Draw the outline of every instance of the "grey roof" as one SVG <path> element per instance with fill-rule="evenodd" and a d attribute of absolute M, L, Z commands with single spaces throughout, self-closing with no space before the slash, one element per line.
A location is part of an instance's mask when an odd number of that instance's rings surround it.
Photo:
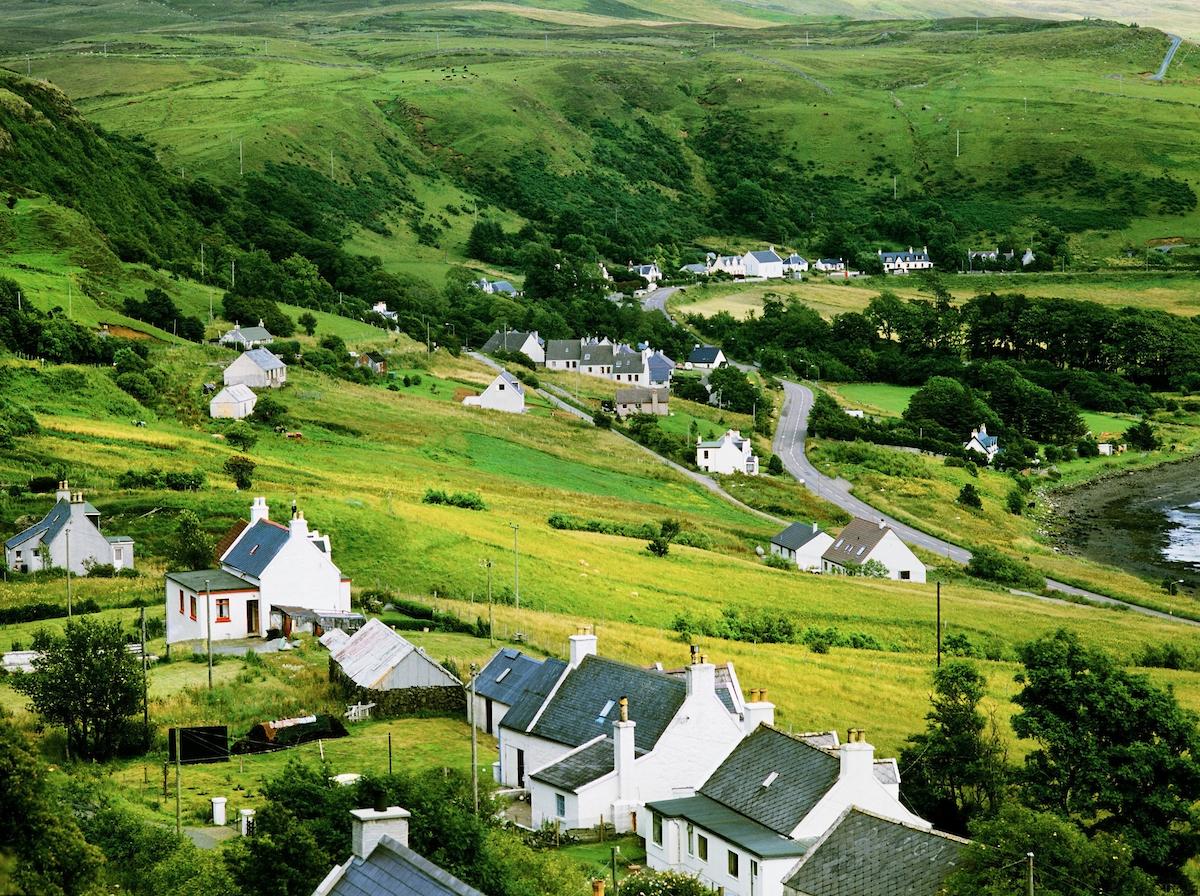
<path fill-rule="evenodd" d="M 966 842 L 956 837 L 903 824 L 851 807 L 809 850 L 785 884 L 786 891 L 797 896 L 916 896 L 936 896 L 948 875 L 954 870 Z"/>
<path fill-rule="evenodd" d="M 46 543 L 52 541 L 71 519 L 71 506 L 69 501 L 65 499 L 60 499 L 42 520 L 6 540 L 5 549 L 12 549 L 32 539 L 36 538 Z"/>
<path fill-rule="evenodd" d="M 646 365 L 641 353 L 630 351 L 621 351 L 616 354 L 613 361 L 613 373 L 620 373 L 639 372 L 644 370 Z"/>
<path fill-rule="evenodd" d="M 705 274 L 709 271 L 705 264 L 693 263 L 695 264 L 689 264 L 682 266 L 680 270 L 696 274 Z"/>
<path fill-rule="evenodd" d="M 478 695 L 493 700 L 511 707 L 519 700 L 529 686 L 537 683 L 542 675 L 545 661 L 533 658 L 513 648 L 501 648 L 477 675 L 474 688 Z"/>
<path fill-rule="evenodd" d="M 509 281 L 503 280 L 492 281 L 492 286 L 493 292 L 498 292 L 506 294 L 516 294 L 517 290 Z"/>
<path fill-rule="evenodd" d="M 505 370 L 501 369 L 498 376 L 516 389 L 519 394 L 524 394 L 524 388 L 522 383 L 512 374 Z"/>
<path fill-rule="evenodd" d="M 660 351 L 656 351 L 648 357 L 647 364 L 652 381 L 661 382 L 667 380 L 676 366 L 676 362 L 664 354 Z"/>
<path fill-rule="evenodd" d="M 503 332 L 497 330 L 483 346 L 482 351 L 487 352 L 493 352 L 498 350 L 517 351 L 521 350 L 531 334 L 527 331 L 508 330 Z"/>
<path fill-rule="evenodd" d="M 581 343 L 579 339 L 552 339 L 547 341 L 546 356 L 547 361 L 579 360 L 581 355 Z"/>
<path fill-rule="evenodd" d="M 817 263 L 825 266 L 844 266 L 845 262 L 843 259 L 837 258 L 821 258 Z"/>
<path fill-rule="evenodd" d="M 129 544 L 133 543 L 133 539 L 127 536 L 115 535 L 107 535 L 109 536 L 104 536 L 106 541 L 111 544 Z"/>
<path fill-rule="evenodd" d="M 820 749 L 830 750 L 838 748 L 840 743 L 837 732 L 833 730 L 828 731 L 803 733 L 796 735 L 810 745 Z"/>
<path fill-rule="evenodd" d="M 772 249 L 766 250 L 759 250 L 748 253 L 758 261 L 764 263 L 781 262 L 784 260 Z"/>
<path fill-rule="evenodd" d="M 290 533 L 288 527 L 264 519 L 247 528 L 242 535 L 219 561 L 249 575 L 260 576 L 279 551 L 289 541 Z"/>
<path fill-rule="evenodd" d="M 615 744 L 610 735 L 569 755 L 561 760 L 534 773 L 530 777 L 556 788 L 572 792 L 585 785 L 613 771 L 615 767 Z"/>
<path fill-rule="evenodd" d="M 659 403 L 668 404 L 670 392 L 665 388 L 632 387 L 615 390 L 615 401 L 619 404 L 632 404 L 651 403 L 655 393 L 657 393 Z"/>
<path fill-rule="evenodd" d="M 732 444 L 740 450 L 747 441 L 744 437 L 741 437 L 739 431 L 730 430 L 715 440 L 706 441 L 702 440 L 697 440 L 697 447 L 702 448 L 721 448 L 725 443 L 726 435 L 727 437 L 731 431 L 737 434 L 730 437 Z"/>
<path fill-rule="evenodd" d="M 805 845 L 775 832 L 756 821 L 702 794 L 696 796 L 647 803 L 647 807 L 661 815 L 673 818 L 682 818 L 761 858 L 779 858 L 803 855 L 806 849 Z"/>
<path fill-rule="evenodd" d="M 797 264 L 807 264 L 808 262 L 804 257 L 797 254 L 793 254 L 784 259 L 784 262 L 790 265 Z"/>
<path fill-rule="evenodd" d="M 840 768 L 840 760 L 800 739 L 766 725 L 761 725 L 740 743 L 701 787 L 700 793 L 748 817 L 778 834 L 789 835 L 838 779 Z M 763 785 L 773 774 L 777 775 L 767 787 Z"/>
<path fill-rule="evenodd" d="M 485 896 L 476 890 L 391 837 L 384 835 L 366 859 L 354 857 L 336 882 L 321 896 Z"/>
<path fill-rule="evenodd" d="M 272 353 L 270 350 L 263 348 L 256 348 L 243 353 L 244 356 L 248 358 L 263 371 L 269 371 L 286 367 L 283 361 Z"/>
<path fill-rule="evenodd" d="M 614 352 L 612 344 L 589 344 L 582 347 L 580 359 L 581 364 L 595 366 L 612 365 L 614 361 Z"/>
<path fill-rule="evenodd" d="M 873 771 L 876 781 L 886 786 L 898 786 L 901 782 L 897 761 L 893 758 L 886 759 L 875 759 L 873 766 Z"/>
<path fill-rule="evenodd" d="M 446 686 L 461 683 L 450 672 L 378 619 L 372 618 L 346 642 L 332 652 L 331 657 L 338 665 L 343 673 L 357 685 L 367 689 L 377 688 L 385 677 L 402 661 L 415 652 L 445 676 Z"/>
<path fill-rule="evenodd" d="M 923 261 L 929 261 L 929 256 L 927 252 L 915 252 L 911 251 L 904 251 L 895 252 L 881 251 L 879 254 L 882 259 L 892 261 L 906 261 L 910 262 Z"/>
<path fill-rule="evenodd" d="M 805 524 L 797 522 L 792 524 L 771 539 L 771 543 L 794 551 L 802 547 L 822 532 L 816 524 Z"/>
<path fill-rule="evenodd" d="M 689 356 L 689 362 L 694 363 L 704 363 L 709 364 L 714 363 L 721 352 L 720 347 L 710 346 L 696 346 Z"/>
<path fill-rule="evenodd" d="M 629 718 L 636 722 L 635 748 L 644 751 L 651 751 L 685 700 L 686 684 L 665 674 L 593 655 L 586 657 L 578 667 L 570 672 L 547 704 L 530 733 L 536 736 L 574 747 L 586 743 L 598 735 L 610 733 L 612 722 L 618 717 L 618 702 L 621 697 L 628 697 Z M 511 727 L 507 713 L 503 724 Z"/>
<path fill-rule="evenodd" d="M 529 677 L 522 694 L 503 716 L 499 726 L 519 731 L 526 730 L 552 690 L 569 665 L 560 659 L 548 658 L 542 662 L 540 670 Z"/>
<path fill-rule="evenodd" d="M 852 563 L 862 563 L 891 529 L 887 526 L 859 518 L 855 518 L 846 526 L 822 555 L 822 559 L 841 564 Z"/>
<path fill-rule="evenodd" d="M 222 336 L 222 341 L 231 341 L 235 342 L 240 341 L 247 343 L 252 342 L 261 342 L 274 339 L 269 332 L 264 326 L 256 326 L 244 327 L 236 326 L 233 330 L 229 331 Z"/>
<path fill-rule="evenodd" d="M 169 572 L 165 575 L 167 579 L 175 582 L 196 593 L 204 593 L 206 588 L 213 592 L 255 590 L 257 586 L 239 577 L 221 569 Z"/>
<path fill-rule="evenodd" d="M 235 401 L 241 401 L 256 400 L 255 393 L 245 384 L 240 383 L 228 386 L 222 389 L 213 397 L 212 401 L 215 402 L 223 398 Z"/>

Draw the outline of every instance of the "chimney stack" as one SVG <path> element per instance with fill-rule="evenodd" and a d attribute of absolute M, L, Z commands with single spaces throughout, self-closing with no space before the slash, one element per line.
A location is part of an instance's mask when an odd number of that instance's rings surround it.
<path fill-rule="evenodd" d="M 577 634 L 570 636 L 569 641 L 569 669 L 577 669 L 587 656 L 595 656 L 597 652 L 597 638 L 595 634 L 589 634 L 585 628 L 580 627 Z"/>
<path fill-rule="evenodd" d="M 383 836 L 389 836 L 408 847 L 408 834 L 410 813 L 403 808 L 392 806 L 382 810 L 371 808 L 351 810 L 352 820 L 352 850 L 355 856 L 366 860 Z"/>
<path fill-rule="evenodd" d="M 866 741 L 866 733 L 864 729 L 852 728 L 847 731 L 847 740 L 839 746 L 840 769 L 839 779 L 844 780 L 848 779 L 862 781 L 871 780 L 874 776 L 874 747 Z"/>
<path fill-rule="evenodd" d="M 269 509 L 265 497 L 254 497 L 250 512 L 250 524 L 253 525 L 262 520 L 269 520 Z"/>
<path fill-rule="evenodd" d="M 606 883 L 603 878 L 596 878 L 592 880 L 592 896 L 604 896 L 605 892 Z"/>
<path fill-rule="evenodd" d="M 63 480 L 58 483 L 56 494 L 56 500 L 59 501 L 65 500 L 70 502 L 71 498 L 71 494 L 68 480 Z"/>
<path fill-rule="evenodd" d="M 880 518 L 878 522 L 878 528 L 881 530 L 886 527 L 886 523 L 884 519 Z"/>
<path fill-rule="evenodd" d="M 762 724 L 773 725 L 775 706 L 767 700 L 767 690 L 763 688 L 754 688 L 750 690 L 751 699 L 744 706 L 742 714 L 744 734 L 751 734 Z"/>
<path fill-rule="evenodd" d="M 307 538 L 309 533 L 308 530 L 307 522 L 302 511 L 297 510 L 289 522 L 289 532 L 291 536 L 296 537 Z"/>
<path fill-rule="evenodd" d="M 614 757 L 614 769 L 616 773 L 618 790 L 617 797 L 618 802 L 629 802 L 633 800 L 636 791 L 633 767 L 636 755 L 635 746 L 635 735 L 636 723 L 628 718 L 628 697 L 621 697 L 619 702 L 620 708 L 620 719 L 613 723 Z"/>
<path fill-rule="evenodd" d="M 707 662 L 707 656 L 697 653 L 694 662 L 687 667 L 686 674 L 687 695 L 690 697 L 705 694 L 715 694 L 715 667 Z"/>

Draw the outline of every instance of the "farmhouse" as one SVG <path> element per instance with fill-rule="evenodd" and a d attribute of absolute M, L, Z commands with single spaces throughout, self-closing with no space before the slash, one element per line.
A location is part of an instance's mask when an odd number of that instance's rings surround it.
<path fill-rule="evenodd" d="M 861 731 L 853 730 L 847 743 L 828 745 L 830 736 L 791 736 L 767 724 L 756 725 L 693 795 L 648 802 L 640 814 L 638 829 L 646 832 L 647 863 L 652 869 L 677 871 L 696 876 L 709 888 L 722 888 L 728 896 L 783 896 L 784 881 L 802 856 L 854 806 L 925 831 L 932 826 L 904 808 L 899 799 L 899 780 L 894 759 L 879 763 Z M 908 893 L 902 889 L 870 891 L 876 893 Z M 835 891 L 822 889 L 821 896 Z"/>
<path fill-rule="evenodd" d="M 647 800 L 666 798 L 678 789 L 698 786 L 736 744 L 746 731 L 739 688 L 735 707 L 729 708 L 717 692 L 715 667 L 695 652 L 682 678 L 596 656 L 596 636 L 580 633 L 570 638 L 570 662 L 546 698 L 530 691 L 508 710 L 500 724 L 500 781 L 503 785 L 529 788 L 533 828 L 552 822 L 569 829 L 595 826 L 602 818 L 622 832 L 634 826 L 634 813 Z M 767 710 L 748 713 L 756 726 Z"/>
<path fill-rule="evenodd" d="M 833 544 L 833 536 L 821 530 L 816 522 L 810 524 L 793 523 L 771 539 L 771 553 L 795 563 L 799 569 L 807 571 L 820 571 L 822 554 Z"/>
<path fill-rule="evenodd" d="M 76 575 L 87 575 L 92 567 L 110 565 L 116 569 L 132 569 L 134 565 L 134 541 L 126 536 L 104 535 L 100 527 L 100 511 L 84 500 L 83 492 L 71 492 L 68 481 L 58 483 L 55 504 L 43 519 L 5 541 L 5 563 L 8 569 L 23 573 L 35 572 L 48 568 L 68 569 Z"/>
<path fill-rule="evenodd" d="M 751 251 L 746 253 L 743 257 L 744 276 L 768 279 L 782 278 L 784 273 L 784 261 L 775 251 L 773 246 L 767 250 Z"/>
<path fill-rule="evenodd" d="M 813 270 L 824 273 L 838 273 L 847 271 L 847 266 L 844 259 L 836 258 L 821 258 L 811 266 Z"/>
<path fill-rule="evenodd" d="M 681 272 L 688 273 L 698 276 L 705 276 L 710 272 L 707 264 L 695 263 L 683 265 L 680 269 Z"/>
<path fill-rule="evenodd" d="M 242 419 L 248 416 L 253 412 L 256 402 L 256 394 L 247 386 L 241 383 L 222 388 L 210 401 L 210 417 L 216 419 Z"/>
<path fill-rule="evenodd" d="M 269 350 L 264 348 L 256 348 L 244 352 L 225 369 L 223 376 L 225 386 L 242 385 L 252 388 L 279 388 L 286 382 L 287 374 L 286 364 Z"/>
<path fill-rule="evenodd" d="M 701 470 L 727 475 L 738 473 L 749 475 L 759 475 L 759 458 L 753 454 L 750 440 L 741 436 L 740 431 L 730 429 L 716 440 L 711 441 L 697 440 L 696 453 L 696 464 Z"/>
<path fill-rule="evenodd" d="M 631 261 L 629 265 L 629 271 L 644 279 L 653 288 L 662 278 L 662 271 L 656 263 L 634 265 Z"/>
<path fill-rule="evenodd" d="M 792 254 L 783 260 L 783 270 L 785 274 L 789 273 L 796 274 L 807 272 L 810 266 L 808 260 L 797 254 Z"/>
<path fill-rule="evenodd" d="M 956 866 L 963 848 L 969 842 L 955 836 L 896 820 L 851 806 L 845 810 L 834 825 L 809 848 L 784 883 L 784 896 L 827 896 L 833 890 L 840 896 L 877 896 L 882 893 L 912 896 L 936 896 L 943 892 L 943 883 Z"/>
<path fill-rule="evenodd" d="M 930 259 L 927 247 L 917 253 L 910 247 L 907 252 L 886 252 L 878 249 L 878 255 L 886 274 L 906 274 L 912 271 L 933 269 L 933 265 Z"/>
<path fill-rule="evenodd" d="M 687 368 L 694 369 L 710 370 L 726 366 L 728 362 L 721 349 L 714 346 L 703 346 L 696 344 L 688 357 Z"/>
<path fill-rule="evenodd" d="M 265 327 L 264 322 L 260 320 L 258 326 L 242 328 L 236 322 L 234 329 L 226 332 L 219 339 L 219 344 L 240 348 L 244 350 L 255 348 L 264 345 L 270 345 L 273 341 L 273 337 Z"/>
<path fill-rule="evenodd" d="M 370 808 L 351 810 L 352 855 L 344 864 L 335 866 L 313 892 L 312 896 L 472 896 L 485 896 L 481 892 L 469 886 L 409 848 L 409 811 L 396 806 L 382 808 Z"/>
<path fill-rule="evenodd" d="M 532 360 L 536 365 L 544 365 L 546 360 L 544 342 L 535 330 L 529 332 L 504 330 L 495 332 L 484 345 L 482 349 L 483 353 L 494 353 L 498 351 L 519 352 L 524 354 Z"/>
<path fill-rule="evenodd" d="M 649 414 L 659 416 L 668 416 L 669 391 L 664 388 L 650 388 L 638 387 L 617 390 L 615 396 L 616 413 L 621 419 L 634 414 Z"/>
<path fill-rule="evenodd" d="M 467 406 L 472 406 L 510 413 L 523 413 L 525 409 L 525 394 L 523 384 L 511 374 L 502 370 L 481 394 L 464 398 L 462 403 Z"/>
<path fill-rule="evenodd" d="M 871 561 L 876 561 L 886 569 L 888 579 L 925 583 L 926 579 L 926 568 L 894 531 L 881 520 L 877 523 L 859 518 L 851 521 L 821 555 L 823 573 L 848 574 Z"/>
<path fill-rule="evenodd" d="M 984 456 L 988 464 L 992 463 L 995 457 L 1000 451 L 997 437 L 988 435 L 985 424 L 981 424 L 977 429 L 972 430 L 970 438 L 963 445 L 964 450 L 975 452 Z"/>
<path fill-rule="evenodd" d="M 471 719 L 472 723 L 483 732 L 494 735 L 509 709 L 528 693 L 533 693 L 540 705 L 566 668 L 566 662 L 552 658 L 539 660 L 512 648 L 503 648 L 495 654 L 485 667 L 477 674 L 474 684 L 475 696 Z M 498 770 L 498 762 L 494 770 Z"/>
<path fill-rule="evenodd" d="M 490 281 L 485 278 L 477 281 L 472 281 L 471 286 L 487 294 L 499 294 L 512 296 L 519 295 L 519 290 L 508 281 L 502 280 Z"/>
<path fill-rule="evenodd" d="M 238 522 L 217 545 L 218 567 L 206 570 L 167 572 L 165 585 L 166 637 L 168 644 L 206 638 L 211 617 L 212 639 L 221 640 L 266 636 L 274 607 L 303 608 L 333 615 L 350 613 L 350 580 L 343 577 L 331 558 L 331 545 L 329 537 L 309 528 L 302 512 L 294 508 L 287 527 L 269 519 L 269 507 L 263 497 L 254 498 L 249 521 Z"/>

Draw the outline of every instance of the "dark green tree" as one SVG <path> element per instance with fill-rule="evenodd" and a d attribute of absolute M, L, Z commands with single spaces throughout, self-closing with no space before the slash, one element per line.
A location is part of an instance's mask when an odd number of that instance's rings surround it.
<path fill-rule="evenodd" d="M 250 425 L 238 420 L 225 430 L 224 435 L 227 442 L 242 451 L 249 451 L 257 444 L 258 434 Z"/>
<path fill-rule="evenodd" d="M 176 570 L 192 570 L 209 568 L 215 562 L 215 543 L 203 529 L 197 516 L 192 510 L 183 510 L 179 514 L 173 539 L 169 549 L 168 559 Z"/>
<path fill-rule="evenodd" d="M 1153 451 L 1159 449 L 1162 443 L 1155 429 L 1146 418 L 1131 426 L 1124 434 L 1124 438 L 1131 448 L 1142 451 Z"/>
<path fill-rule="evenodd" d="M 767 470 L 768 474 L 775 476 L 783 475 L 785 471 L 781 458 L 776 454 L 772 454 L 767 465 Z"/>
<path fill-rule="evenodd" d="M 251 488 L 253 483 L 253 474 L 257 465 L 251 458 L 241 455 L 235 455 L 227 459 L 223 466 L 224 471 L 232 477 L 237 488 L 241 490 L 247 490 Z"/>
<path fill-rule="evenodd" d="M 299 316 L 297 320 L 299 324 L 303 329 L 307 336 L 312 337 L 316 330 L 318 322 L 315 316 L 310 312 L 306 311 Z"/>
<path fill-rule="evenodd" d="M 669 553 L 669 548 L 671 544 L 679 534 L 683 525 L 677 520 L 667 518 L 661 521 L 658 534 L 653 536 L 647 546 L 648 551 L 658 557 L 666 557 Z"/>
<path fill-rule="evenodd" d="M 978 490 L 974 484 L 970 483 L 966 483 L 962 487 L 956 500 L 962 506 L 974 509 L 982 509 L 982 501 Z"/>

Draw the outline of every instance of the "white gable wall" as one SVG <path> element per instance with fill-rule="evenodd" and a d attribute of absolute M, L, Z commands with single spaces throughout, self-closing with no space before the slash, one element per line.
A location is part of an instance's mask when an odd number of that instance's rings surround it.
<path fill-rule="evenodd" d="M 530 786 L 533 782 L 528 779 L 531 773 L 556 761 L 572 751 L 572 747 L 551 741 L 523 732 L 516 732 L 508 728 L 500 728 L 499 733 L 500 767 L 501 777 L 499 783 L 507 787 Z M 524 751 L 524 765 L 525 779 L 523 785 L 518 780 L 518 751 Z"/>
<path fill-rule="evenodd" d="M 638 832 L 645 835 L 648 868 L 658 871 L 673 870 L 693 875 L 709 888 L 723 888 L 726 896 L 784 896 L 783 882 L 797 862 L 799 857 L 791 857 L 762 860 L 697 825 L 693 829 L 690 854 L 686 820 L 664 818 L 662 824 L 662 845 L 655 843 L 650 813 L 644 809 L 639 816 Z M 728 854 L 731 850 L 739 856 L 737 878 L 730 875 L 728 869 Z M 699 857 L 699 839 L 702 835 L 707 839 L 707 860 Z M 758 874 L 752 878 L 752 861 L 758 864 Z"/>
<path fill-rule="evenodd" d="M 771 553 L 781 556 L 796 563 L 798 568 L 805 571 L 820 571 L 822 566 L 822 555 L 833 543 L 834 539 L 829 533 L 820 532 L 795 551 L 789 549 L 773 543 L 771 545 Z"/>
<path fill-rule="evenodd" d="M 340 571 L 332 562 L 328 555 L 313 545 L 307 538 L 293 535 L 279 551 L 260 577 L 261 602 L 260 607 L 260 634 L 265 635 L 272 607 L 280 605 L 301 607 L 307 609 L 350 612 L 348 587 L 343 590 Z"/>
<path fill-rule="evenodd" d="M 889 570 L 889 578 L 896 580 L 908 580 L 922 583 L 926 582 L 926 569 L 924 565 L 893 530 L 889 530 L 876 547 L 865 557 L 863 562 L 873 559 L 882 563 Z"/>

